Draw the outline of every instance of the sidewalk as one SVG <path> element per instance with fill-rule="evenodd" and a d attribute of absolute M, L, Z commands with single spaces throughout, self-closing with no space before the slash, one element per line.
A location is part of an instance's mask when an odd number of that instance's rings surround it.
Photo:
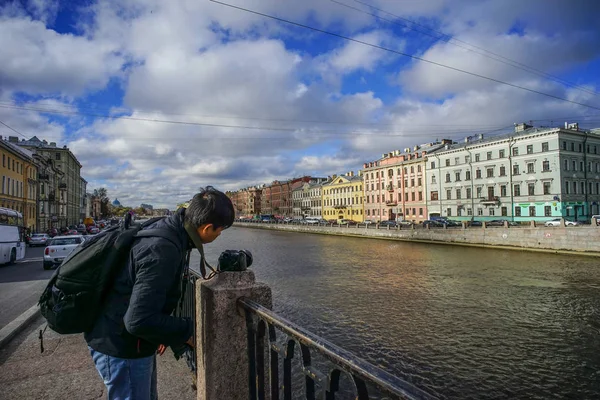
<path fill-rule="evenodd" d="M 76 399 L 81 400 L 106 398 L 105 386 L 94 366 L 82 335 L 59 335 L 47 328 L 44 337 L 44 353 L 40 353 L 39 330 L 45 326 L 43 318 L 39 317 L 26 329 L 0 350 L 0 400 L 45 399 L 51 400 Z M 176 361 L 169 349 L 162 357 L 158 357 L 158 384 L 159 400 L 192 400 L 197 398 L 197 393 L 191 387 L 192 375 L 184 360 Z"/>

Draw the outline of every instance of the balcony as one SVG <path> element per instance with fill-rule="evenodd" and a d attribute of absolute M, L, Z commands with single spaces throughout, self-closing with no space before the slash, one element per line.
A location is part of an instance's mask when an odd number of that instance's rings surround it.
<path fill-rule="evenodd" d="M 386 206 L 397 206 L 398 202 L 394 200 L 390 200 L 386 201 Z"/>
<path fill-rule="evenodd" d="M 59 189 L 67 189 L 67 184 L 65 183 L 60 183 L 59 185 Z"/>
<path fill-rule="evenodd" d="M 38 179 L 41 181 L 48 181 L 49 179 L 49 175 L 47 174 L 38 174 Z"/>
<path fill-rule="evenodd" d="M 480 204 L 487 205 L 496 205 L 500 203 L 500 197 L 496 196 L 486 196 L 488 197 L 484 197 L 480 198 Z"/>
<path fill-rule="evenodd" d="M 332 207 L 335 209 L 345 209 L 348 207 L 345 205 L 336 205 Z"/>

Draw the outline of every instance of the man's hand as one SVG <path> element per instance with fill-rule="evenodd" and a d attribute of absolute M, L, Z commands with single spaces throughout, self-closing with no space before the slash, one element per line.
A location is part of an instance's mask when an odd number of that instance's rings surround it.
<path fill-rule="evenodd" d="M 190 337 L 186 343 L 187 344 L 193 348 L 195 347 L 194 337 L 192 337 L 194 336 Z"/>
<path fill-rule="evenodd" d="M 157 351 L 157 354 L 161 356 L 163 355 L 167 348 L 168 347 L 162 344 L 160 344 Z"/>

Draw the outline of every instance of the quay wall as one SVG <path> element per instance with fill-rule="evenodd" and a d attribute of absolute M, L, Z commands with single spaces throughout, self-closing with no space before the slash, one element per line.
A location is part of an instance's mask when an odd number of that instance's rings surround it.
<path fill-rule="evenodd" d="M 470 246 L 561 253 L 575 253 L 583 255 L 600 256 L 600 227 L 594 226 L 564 227 L 512 227 L 429 228 L 417 227 L 413 228 L 401 227 L 386 227 L 359 225 L 332 225 L 312 225 L 236 222 L 235 226 L 240 227 L 308 233 L 349 236 L 381 239 Z"/>

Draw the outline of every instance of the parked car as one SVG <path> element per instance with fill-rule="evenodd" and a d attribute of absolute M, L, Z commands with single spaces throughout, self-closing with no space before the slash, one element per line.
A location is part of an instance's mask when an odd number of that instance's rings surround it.
<path fill-rule="evenodd" d="M 43 263 L 43 268 L 47 270 L 60 265 L 67 256 L 78 246 L 85 240 L 83 235 L 73 235 L 69 236 L 57 236 L 53 238 L 44 250 Z"/>
<path fill-rule="evenodd" d="M 100 229 L 98 227 L 94 226 L 89 226 L 87 229 L 87 233 L 92 235 L 96 234 L 100 232 Z"/>
<path fill-rule="evenodd" d="M 51 238 L 57 236 L 59 233 L 57 228 L 51 228 L 46 232 Z"/>
<path fill-rule="evenodd" d="M 352 225 L 356 225 L 357 223 L 356 221 L 347 219 L 339 219 L 338 221 L 337 219 L 337 223 L 341 225 L 347 225 L 345 224 Z"/>
<path fill-rule="evenodd" d="M 548 227 L 552 227 L 561 226 L 561 218 L 556 218 L 545 222 L 544 226 Z M 565 220 L 565 225 L 568 226 L 580 226 L 581 224 L 580 222 L 576 221 L 571 221 Z"/>
<path fill-rule="evenodd" d="M 79 224 L 76 229 L 79 234 L 84 235 L 87 233 L 87 229 L 85 225 L 83 224 Z"/>
<path fill-rule="evenodd" d="M 429 226 L 430 227 L 443 227 L 444 225 L 441 220 L 425 220 L 424 222 L 423 220 L 422 226 L 425 228 Z"/>
<path fill-rule="evenodd" d="M 396 227 L 397 225 L 396 221 L 390 220 L 384 220 L 379 223 L 379 226 L 387 227 L 386 226 L 392 227 Z"/>
<path fill-rule="evenodd" d="M 35 233 L 31 235 L 29 240 L 29 244 L 31 247 L 36 246 L 46 246 L 47 242 L 51 239 L 50 235 L 49 235 L 45 233 Z"/>

